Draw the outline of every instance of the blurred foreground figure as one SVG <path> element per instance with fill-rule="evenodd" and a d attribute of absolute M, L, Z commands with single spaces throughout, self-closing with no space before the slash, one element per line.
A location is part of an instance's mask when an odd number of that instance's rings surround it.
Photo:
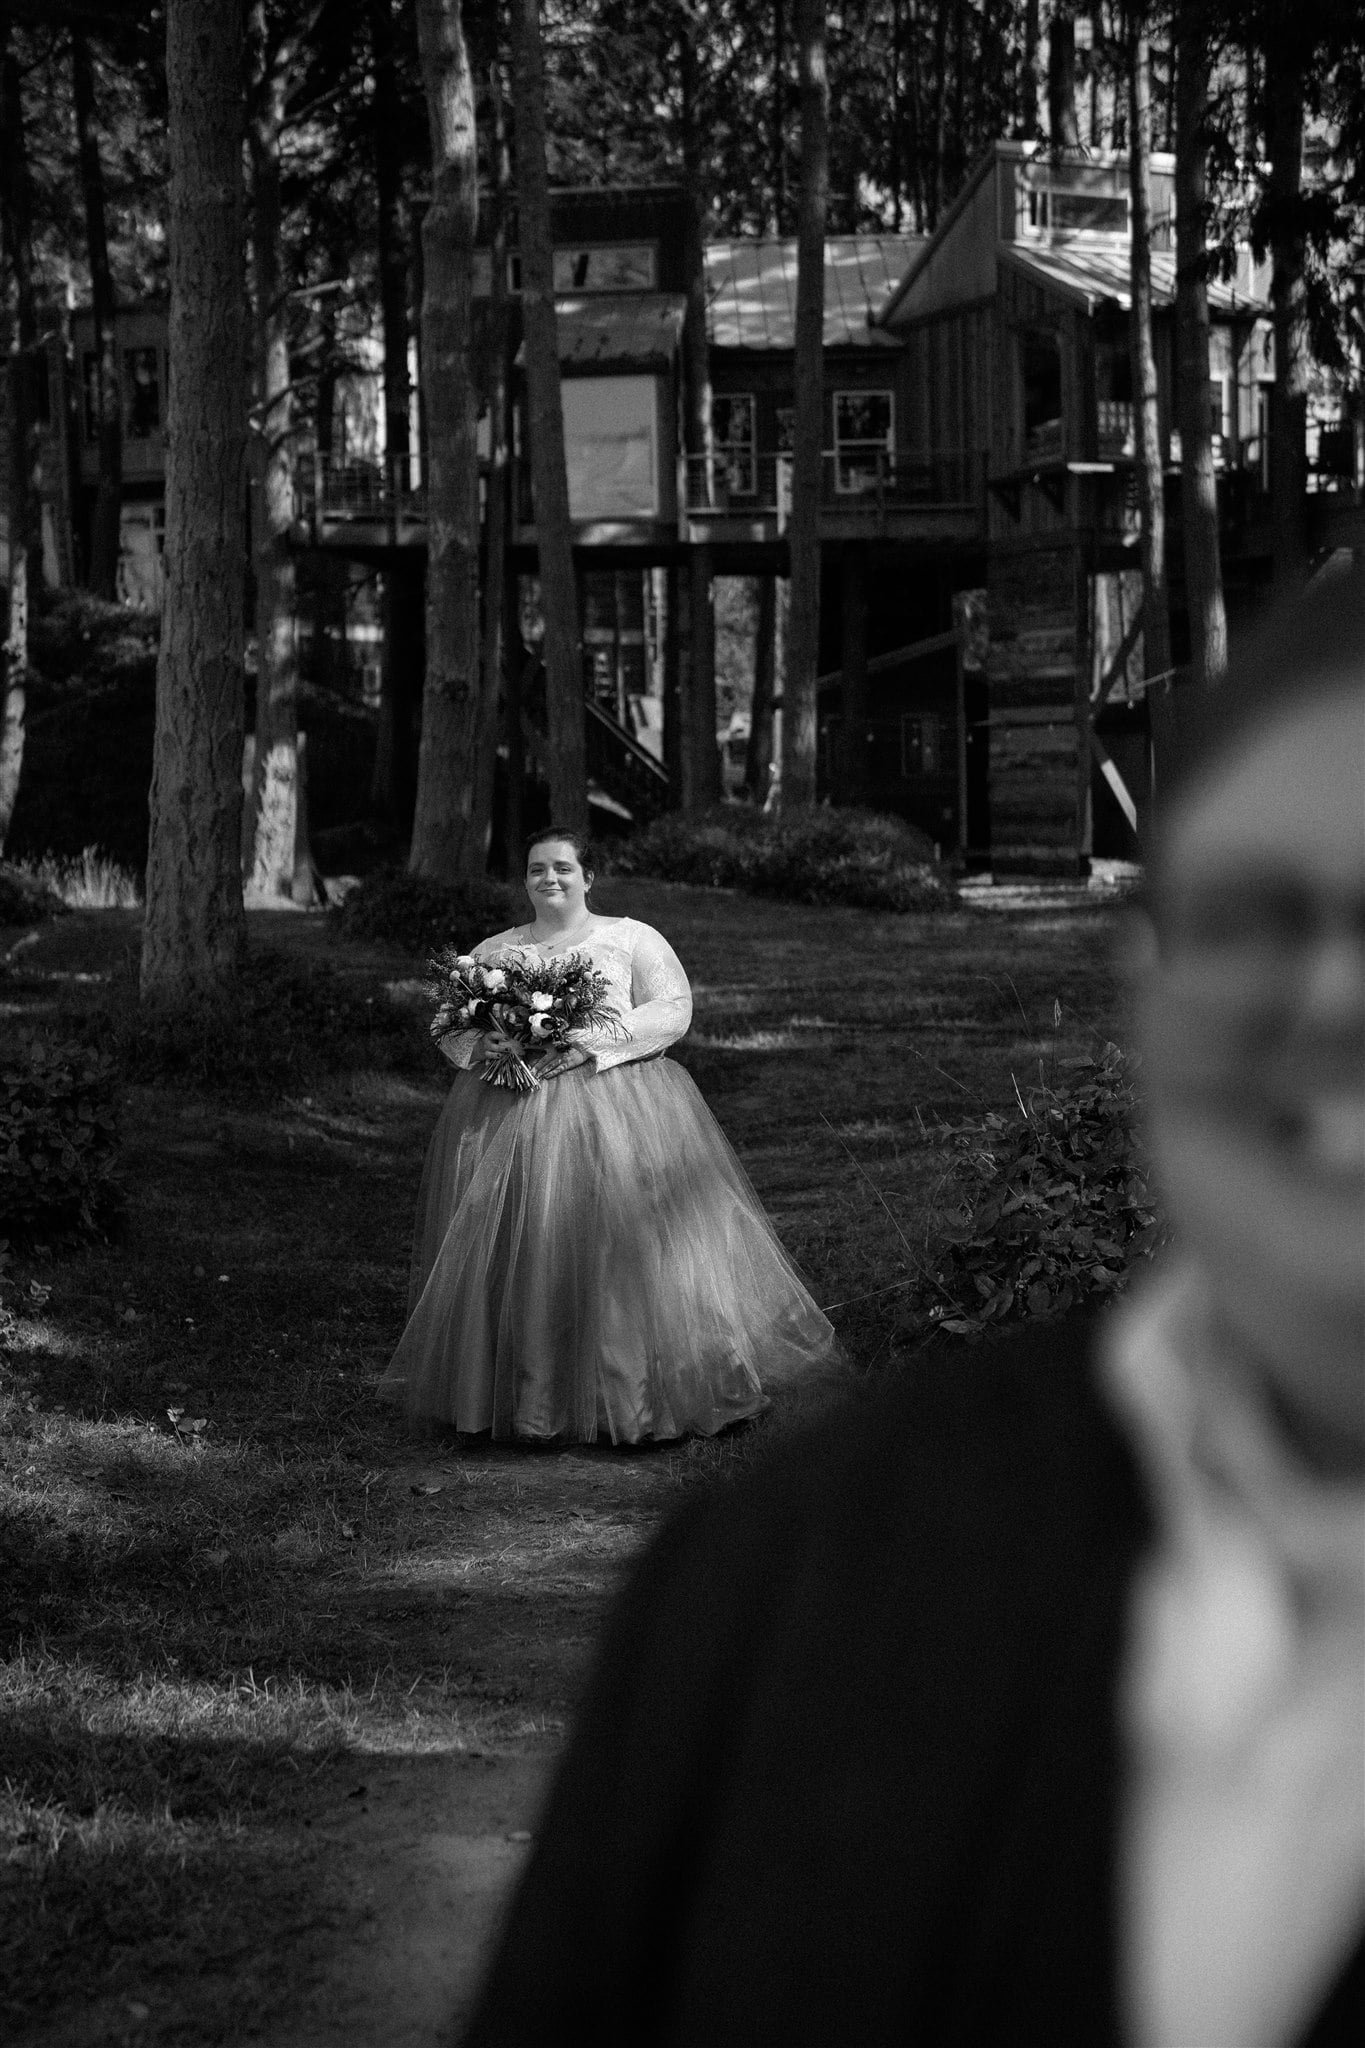
<path fill-rule="evenodd" d="M 1365 2040 L 1365 583 L 1355 575 L 1323 588 L 1227 679 L 1158 835 L 1137 995 L 1154 1142 L 1181 1252 L 1104 1325 L 1044 1327 L 991 1347 L 926 1355 L 893 1392 L 856 1403 L 832 1431 L 779 1448 L 764 1470 L 684 1509 L 653 1548 L 617 1613 L 466 2044 L 979 2044 L 979 2048 L 1300 2048 Z"/>

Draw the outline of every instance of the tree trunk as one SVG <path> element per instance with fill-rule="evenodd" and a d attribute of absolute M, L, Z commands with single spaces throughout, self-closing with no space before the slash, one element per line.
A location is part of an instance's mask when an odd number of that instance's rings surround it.
<path fill-rule="evenodd" d="M 758 598 L 749 737 L 746 744 L 744 782 L 751 799 L 761 806 L 766 799 L 770 785 L 773 745 L 773 703 L 776 666 L 776 577 L 766 573 L 758 578 Z"/>
<path fill-rule="evenodd" d="M 512 0 L 514 103 L 529 440 L 542 607 L 545 625 L 544 654 L 547 684 L 549 780 L 554 823 L 585 831 L 588 822 L 583 671 L 573 557 L 553 286 L 553 261 L 546 148 L 544 81 L 538 0 Z"/>
<path fill-rule="evenodd" d="M 1292 34 L 1286 34 L 1267 53 L 1265 91 L 1266 142 L 1270 165 L 1266 194 L 1271 256 L 1271 285 L 1276 375 L 1271 396 L 1269 458 L 1274 575 L 1278 587 L 1293 590 L 1305 581 L 1308 565 L 1306 525 L 1306 432 L 1310 354 L 1306 330 L 1305 239 L 1301 190 L 1306 86 L 1303 54 Z"/>
<path fill-rule="evenodd" d="M 97 596 L 112 602 L 116 596 L 122 493 L 122 421 L 117 359 L 115 304 L 108 250 L 103 175 L 95 124 L 94 82 L 89 47 L 83 31 L 71 30 L 73 94 L 86 221 L 96 358 L 96 407 L 98 426 L 98 483 L 91 533 L 88 585 Z"/>
<path fill-rule="evenodd" d="M 402 116 L 396 72 L 393 0 L 366 0 L 374 88 L 369 104 L 369 138 L 376 199 L 376 231 L 383 351 L 383 379 L 390 546 L 396 549 L 401 494 L 408 482 L 409 435 L 408 312 L 407 251 L 402 219 L 400 132 Z M 370 797 L 376 808 L 392 821 L 399 817 L 401 769 L 394 735 L 403 718 L 397 700 L 402 692 L 400 608 L 403 600 L 401 581 L 391 565 L 383 571 L 381 606 L 381 686 L 375 768 Z"/>
<path fill-rule="evenodd" d="M 1015 133 L 1023 140 L 1035 139 L 1038 133 L 1038 51 L 1040 36 L 1040 18 L 1039 0 L 1026 0 L 1024 11 L 1024 30 L 1019 79 L 1019 103 Z"/>
<path fill-rule="evenodd" d="M 925 127 L 918 0 L 908 0 L 911 46 L 909 115 L 911 132 L 909 140 L 909 180 L 916 232 L 922 234 L 925 230 L 927 217 L 923 157 L 923 136 Z"/>
<path fill-rule="evenodd" d="M 825 0 L 800 0 L 798 19 L 800 74 L 801 138 L 797 300 L 795 321 L 792 497 L 789 530 L 791 602 L 783 696 L 781 802 L 789 810 L 812 806 L 816 802 L 817 689 L 820 613 L 820 520 L 823 463 L 824 387 L 823 379 L 824 249 L 828 186 L 828 93 Z"/>
<path fill-rule="evenodd" d="M 769 143 L 771 162 L 772 202 L 772 233 L 779 236 L 786 232 L 787 214 L 785 49 L 786 43 L 785 0 L 773 0 L 773 59 Z"/>
<path fill-rule="evenodd" d="M 1210 413 L 1206 158 L 1210 70 L 1207 18 L 1203 6 L 1186 5 L 1177 17 L 1176 88 L 1176 387 L 1181 440 L 1184 559 L 1193 682 L 1200 688 L 1220 680 L 1226 665 L 1226 631 L 1220 553 L 1217 493 Z"/>
<path fill-rule="evenodd" d="M 683 329 L 683 422 L 690 502 L 705 507 L 713 503 L 715 480 L 705 264 L 705 220 L 697 15 L 689 10 L 683 14 L 680 31 L 681 147 L 685 199 L 684 242 L 686 301 Z M 718 803 L 722 789 L 716 735 L 713 572 L 708 549 L 692 550 L 690 605 L 692 658 L 682 682 L 689 699 L 680 709 L 683 744 L 681 799 L 683 809 L 692 813 Z"/>
<path fill-rule="evenodd" d="M 951 0 L 937 0 L 934 29 L 933 64 L 934 116 L 932 153 L 930 172 L 928 227 L 931 233 L 937 229 L 944 198 L 944 159 L 947 113 L 947 87 L 946 68 L 948 11 Z"/>
<path fill-rule="evenodd" d="M 22 88 L 17 58 L 10 46 L 8 9 L 0 13 L 0 215 L 4 252 L 15 281 L 16 350 L 9 351 L 8 292 L 0 282 L 0 327 L 4 328 L 2 356 L 9 365 L 10 434 L 8 488 L 9 581 L 2 674 L 0 678 L 0 853 L 5 845 L 18 795 L 25 747 L 29 593 L 41 574 L 41 541 L 38 529 L 35 478 L 37 459 L 32 378 L 38 334 L 33 283 L 31 186 L 24 129 Z"/>
<path fill-rule="evenodd" d="M 1158 686 L 1163 692 L 1169 687 L 1170 655 L 1169 611 L 1165 562 L 1164 455 L 1161 436 L 1152 320 L 1150 170 L 1151 133 L 1150 53 L 1141 13 L 1134 11 L 1129 19 L 1129 147 L 1131 207 L 1131 333 L 1132 378 L 1141 516 L 1141 555 L 1144 580 L 1143 634 L 1147 678 L 1163 678 Z"/>
<path fill-rule="evenodd" d="M 246 425 L 242 172 L 242 0 L 168 0 L 166 49 L 170 170 L 169 237 L 170 304 L 166 495 L 166 592 L 157 674 L 157 703 L 141 982 L 143 998 L 173 1005 L 220 995 L 234 982 L 246 943 L 240 869 L 245 541 L 244 461 Z"/>
<path fill-rule="evenodd" d="M 418 39 L 431 133 L 432 199 L 423 220 L 422 370 L 427 422 L 427 531 L 426 662 L 417 792 L 409 864 L 412 873 L 443 880 L 482 873 L 487 855 L 474 823 L 479 691 L 477 398 L 472 351 L 472 277 L 478 210 L 474 89 L 458 0 L 417 0 Z"/>
<path fill-rule="evenodd" d="M 868 584 L 867 545 L 852 541 L 842 549 L 841 630 L 841 701 L 839 801 L 848 806 L 865 806 L 869 795 L 870 765 L 867 736 Z"/>
<path fill-rule="evenodd" d="M 290 65 L 290 50 L 272 47 L 265 0 L 254 0 L 250 17 L 252 80 L 248 127 L 250 165 L 256 427 L 250 451 L 254 506 L 252 534 L 257 655 L 256 708 L 248 892 L 253 899 L 269 902 L 315 900 L 315 883 L 300 822 L 296 569 L 290 538 L 295 516 L 294 433 L 286 295 L 282 271 L 281 148 Z"/>
<path fill-rule="evenodd" d="M 507 557 L 511 477 L 509 454 L 510 326 L 508 281 L 510 168 L 500 67 L 496 60 L 489 67 L 492 161 L 490 220 L 490 296 L 487 332 L 489 455 L 485 500 L 479 731 L 477 740 L 473 829 L 486 848 L 491 838 L 499 707 L 506 667 Z M 508 752 L 509 783 L 513 763 Z"/>
<path fill-rule="evenodd" d="M 1076 102 L 1076 60 L 1074 0 L 1055 0 L 1049 28 L 1048 77 L 1049 142 L 1053 149 L 1075 149 L 1080 146 Z"/>

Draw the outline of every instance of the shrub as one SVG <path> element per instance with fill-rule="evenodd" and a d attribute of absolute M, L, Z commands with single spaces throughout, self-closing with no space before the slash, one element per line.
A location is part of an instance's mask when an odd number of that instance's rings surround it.
<path fill-rule="evenodd" d="M 31 873 L 22 865 L 0 866 L 0 927 L 30 925 L 51 917 L 63 915 L 67 906 L 53 889 L 48 878 Z"/>
<path fill-rule="evenodd" d="M 728 806 L 693 819 L 669 812 L 613 850 L 611 865 L 616 872 L 743 891 L 811 904 L 842 905 L 894 912 L 934 910 L 950 906 L 955 897 L 951 880 L 939 865 L 927 837 L 900 820 L 862 811 L 827 807 L 775 817 L 746 806 Z"/>
<path fill-rule="evenodd" d="M 50 854 L 18 863 L 19 874 L 53 895 L 69 909 L 131 909 L 141 906 L 142 888 L 140 876 L 102 852 L 99 847 L 87 845 L 78 857 Z"/>
<path fill-rule="evenodd" d="M 120 1199 L 116 1173 L 118 1142 L 114 1103 L 114 1063 L 108 1055 L 75 1042 L 32 1039 L 16 1047 L 0 1068 L 0 1235 L 21 1239 L 101 1234 L 116 1215 Z"/>
<path fill-rule="evenodd" d="M 361 1069 L 418 1072 L 430 1069 L 433 1057 L 425 1031 L 414 1015 L 381 991 L 363 994 L 324 963 L 307 967 L 268 952 L 249 959 L 232 998 L 175 1010 L 139 1003 L 133 983 L 116 981 L 108 1001 L 87 1017 L 85 1037 L 109 1050 L 127 1079 L 142 1082 L 175 1081 L 229 1100 L 268 1102 L 337 1073 Z"/>
<path fill-rule="evenodd" d="M 1015 1112 L 953 1127 L 956 1207 L 941 1221 L 911 1325 L 969 1336 L 999 1322 L 1061 1315 L 1088 1298 L 1113 1296 L 1135 1267 L 1169 1238 L 1150 1184 L 1148 1164 L 1135 1127 L 1134 1062 L 1112 1042 L 1096 1057 L 1069 1063 L 1065 1079 L 1019 1094 Z"/>
<path fill-rule="evenodd" d="M 415 957 L 448 945 L 464 950 L 490 934 L 524 920 L 528 909 L 522 891 L 487 877 L 449 885 L 390 868 L 366 876 L 348 896 L 337 916 L 338 926 L 347 936 L 386 942 Z"/>

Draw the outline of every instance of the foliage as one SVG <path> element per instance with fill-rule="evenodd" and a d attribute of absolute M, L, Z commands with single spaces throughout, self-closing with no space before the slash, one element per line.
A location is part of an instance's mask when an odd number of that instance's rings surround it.
<path fill-rule="evenodd" d="M 527 904 L 520 890 L 485 877 L 449 884 L 390 868 L 373 872 L 348 895 L 336 921 L 345 937 L 383 941 L 410 955 L 428 954 L 449 947 L 462 951 L 495 932 L 509 927 L 524 919 Z"/>
<path fill-rule="evenodd" d="M 134 909 L 142 901 L 142 878 L 92 845 L 87 845 L 78 857 L 49 854 L 37 860 L 26 860 L 17 864 L 19 874 L 68 909 Z M 0 923 L 6 921 L 0 912 Z"/>
<path fill-rule="evenodd" d="M 114 1099 L 114 1064 L 108 1056 L 80 1043 L 32 1038 L 15 1048 L 0 1070 L 0 1233 L 17 1240 L 101 1234 L 116 1215 L 120 1198 L 116 1172 L 118 1138 Z"/>
<path fill-rule="evenodd" d="M 175 1082 L 227 1100 L 270 1102 L 332 1074 L 353 1069 L 424 1072 L 432 1065 L 424 1033 L 410 1012 L 381 992 L 364 994 L 327 963 L 306 965 L 264 952 L 247 961 L 232 999 L 172 1010 L 139 1002 L 131 980 L 116 980 L 108 1001 L 88 1015 L 84 1028 L 86 1038 L 110 1051 L 126 1079 L 146 1083 Z"/>
<path fill-rule="evenodd" d="M 1109 1296 L 1122 1286 L 1129 1270 L 1167 1240 L 1135 1121 L 1134 1061 L 1111 1042 L 1097 1056 L 1069 1062 L 1064 1080 L 1039 1081 L 1008 1115 L 997 1112 L 951 1127 L 957 1202 L 941 1220 L 918 1303 L 924 1326 L 960 1335 L 977 1334 L 993 1323 L 1059 1315 L 1088 1298 Z"/>
<path fill-rule="evenodd" d="M 715 887 L 730 887 L 796 902 L 902 912 L 949 908 L 955 898 L 951 880 L 935 860 L 931 842 L 898 819 L 850 809 L 826 808 L 773 817 L 747 806 L 727 806 L 696 819 L 668 813 L 612 851 L 612 866 L 617 872 Z"/>
<path fill-rule="evenodd" d="M 67 906 L 53 888 L 50 879 L 35 873 L 24 864 L 7 864 L 0 867 L 0 927 L 28 925 L 63 914 Z"/>

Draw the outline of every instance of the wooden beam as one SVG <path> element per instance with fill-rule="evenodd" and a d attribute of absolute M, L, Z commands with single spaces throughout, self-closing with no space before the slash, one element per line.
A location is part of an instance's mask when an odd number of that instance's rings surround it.
<path fill-rule="evenodd" d="M 1092 728 L 1089 733 L 1090 747 L 1103 776 L 1119 804 L 1131 829 L 1136 833 L 1138 828 L 1138 818 L 1136 804 L 1127 787 L 1118 768 Z"/>
<path fill-rule="evenodd" d="M 923 658 L 955 648 L 958 642 L 957 630 L 953 629 L 871 658 L 866 662 L 866 673 L 869 677 L 889 671 Z M 817 679 L 817 687 L 822 689 L 842 683 L 843 669 L 820 675 Z"/>

